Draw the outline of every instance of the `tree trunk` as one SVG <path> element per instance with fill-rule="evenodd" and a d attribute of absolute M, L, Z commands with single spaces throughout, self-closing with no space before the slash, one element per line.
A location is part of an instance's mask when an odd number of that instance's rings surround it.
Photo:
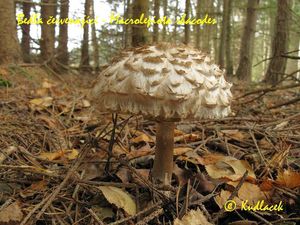
<path fill-rule="evenodd" d="M 226 22 L 226 14 L 228 14 L 228 1 L 230 0 L 224 0 L 223 2 L 223 6 L 222 21 L 221 32 L 219 46 L 218 64 L 222 67 L 226 66 L 225 65 L 225 53 L 226 35 L 226 26 L 228 22 L 227 20 Z"/>
<path fill-rule="evenodd" d="M 290 54 L 293 56 L 300 56 L 299 46 L 300 44 L 300 36 L 299 25 L 298 23 L 295 23 L 291 24 L 289 44 L 289 51 L 298 51 Z M 300 61 L 299 60 L 291 59 L 287 59 L 287 64 L 286 73 L 289 74 L 290 74 L 298 70 L 299 68 L 298 63 L 299 65 Z M 300 10 L 300 2 L 295 0 L 292 5 L 294 6 L 292 8 L 294 12 L 299 12 Z M 299 72 L 293 75 L 295 76 L 293 77 L 300 78 L 300 72 Z"/>
<path fill-rule="evenodd" d="M 184 44 L 189 44 L 190 40 L 190 26 L 189 24 L 185 24 L 184 27 Z M 185 10 L 186 18 L 187 20 L 190 16 L 190 7 L 191 5 L 190 0 L 186 0 L 185 3 Z"/>
<path fill-rule="evenodd" d="M 213 29 L 216 30 L 217 30 L 217 26 L 215 25 L 205 25 L 204 28 L 200 34 L 204 35 L 203 36 L 202 40 L 200 40 L 201 44 L 201 49 L 209 54 L 210 54 L 212 50 L 211 45 L 211 38 Z M 204 9 L 202 15 L 205 16 L 206 12 L 209 16 L 214 17 L 214 1 L 209 0 L 205 0 L 205 7 L 202 8 Z"/>
<path fill-rule="evenodd" d="M 60 23 L 59 28 L 58 46 L 57 51 L 58 55 L 57 58 L 60 63 L 67 66 L 69 63 L 68 43 L 68 24 L 61 24 Z M 63 19 L 68 18 L 69 10 L 69 0 L 60 0 L 60 18 Z"/>
<path fill-rule="evenodd" d="M 51 16 L 55 18 L 56 14 L 56 5 L 57 1 L 55 0 L 42 0 L 41 12 L 41 16 L 43 20 L 43 24 L 41 26 L 41 38 L 40 42 L 41 50 L 41 57 L 43 61 L 47 62 L 47 63 L 51 68 L 55 68 L 55 62 L 54 58 L 55 50 L 55 25 L 52 24 L 50 25 L 47 24 L 47 21 Z"/>
<path fill-rule="evenodd" d="M 85 25 L 83 29 L 84 29 L 83 34 L 83 38 L 81 48 L 81 55 L 80 70 L 83 71 L 90 72 L 91 68 L 90 66 L 89 47 L 89 25 Z M 91 12 L 90 14 L 91 8 L 91 0 L 85 0 L 85 16 L 91 16 Z"/>
<path fill-rule="evenodd" d="M 220 52 L 219 46 L 218 46 L 220 42 L 219 40 L 220 38 L 219 39 L 218 34 L 221 32 L 219 32 L 221 28 L 221 27 L 218 22 L 216 25 L 216 26 L 213 31 L 213 41 L 214 57 L 217 61 L 219 56 L 219 50 Z M 218 15 L 221 10 L 221 1 L 217 1 L 217 4 L 215 8 L 214 6 L 214 8 L 215 13 L 213 14 L 217 17 L 216 18 L 220 17 Z"/>
<path fill-rule="evenodd" d="M 132 26 L 125 25 L 123 26 L 124 36 L 124 47 L 126 48 L 131 47 L 132 37 Z M 130 0 L 124 0 L 124 16 L 127 20 L 127 18 L 132 18 L 132 7 L 131 2 Z M 126 1 L 126 5 L 125 6 L 125 1 Z"/>
<path fill-rule="evenodd" d="M 233 74 L 233 64 L 231 52 L 231 22 L 230 17 L 231 19 L 232 5 L 232 1 L 230 0 L 225 0 L 224 3 L 225 4 L 227 9 L 225 12 L 226 23 L 225 26 L 226 31 L 225 38 L 226 43 L 225 44 L 226 65 L 226 67 L 227 75 L 232 76 Z"/>
<path fill-rule="evenodd" d="M 30 53 L 30 24 L 23 24 L 21 25 L 22 33 L 21 46 L 22 52 L 22 56 L 23 60 L 25 63 L 29 63 L 31 62 Z M 31 4 L 31 0 L 27 1 L 29 2 L 24 2 L 22 3 L 23 13 L 25 18 L 30 18 Z"/>
<path fill-rule="evenodd" d="M 173 39 L 176 43 L 177 37 L 177 24 L 176 20 L 177 22 L 178 12 L 178 8 L 179 0 L 176 0 L 175 11 L 175 20 L 173 34 Z"/>
<path fill-rule="evenodd" d="M 93 50 L 93 54 L 94 68 L 96 72 L 99 72 L 100 68 L 99 57 L 99 49 L 97 36 L 96 31 L 96 27 L 94 22 L 91 26 L 92 30 L 92 40 Z M 96 18 L 95 17 L 94 0 L 91 0 L 92 8 L 92 18 Z"/>
<path fill-rule="evenodd" d="M 138 25 L 134 25 L 132 29 L 132 46 L 134 47 L 146 44 L 148 41 L 148 31 L 147 26 L 143 25 L 144 24 L 140 24 Z M 148 14 L 149 4 L 148 0 L 134 0 L 133 7 L 133 19 L 139 19 L 141 16 L 141 14 L 144 14 L 144 18 L 148 18 Z"/>
<path fill-rule="evenodd" d="M 288 51 L 288 46 L 289 25 L 289 21 L 290 13 L 289 14 L 290 7 L 290 0 L 277 0 L 277 12 L 275 24 L 275 34 L 272 43 L 272 58 L 270 62 L 266 73 L 265 78 L 266 83 L 274 85 L 281 80 L 282 76 L 285 72 L 287 59 L 280 56 Z"/>
<path fill-rule="evenodd" d="M 163 7 L 164 17 L 168 17 L 168 9 L 167 11 L 168 7 L 168 0 L 163 0 Z M 166 41 L 167 37 L 167 25 L 164 24 L 163 26 L 162 35 L 162 40 L 165 41 Z M 177 1 L 176 3 L 178 6 L 178 0 L 175 1 Z"/>
<path fill-rule="evenodd" d="M 14 1 L 0 1 L 0 25 L 1 29 L 0 36 L 0 64 L 9 63 L 16 63 L 20 62 L 21 58 L 21 51 L 17 36 L 16 27 L 16 17 L 14 11 L 15 13 L 15 5 Z"/>
<path fill-rule="evenodd" d="M 200 47 L 200 39 L 201 41 L 200 35 L 201 37 L 200 29 L 200 25 L 196 25 L 195 29 L 196 29 L 195 47 L 199 49 Z M 197 0 L 196 13 L 196 17 L 197 19 L 201 17 L 201 13 L 202 7 L 201 2 L 204 0 Z"/>
<path fill-rule="evenodd" d="M 157 43 L 159 39 L 159 27 L 157 23 L 156 22 L 153 26 L 153 43 Z M 159 17 L 160 4 L 160 0 L 154 0 L 154 19 L 157 20 L 158 20 L 160 16 Z"/>
<path fill-rule="evenodd" d="M 253 54 L 254 39 L 255 35 L 255 31 L 257 12 L 256 8 L 257 8 L 259 4 L 259 0 L 248 0 L 247 10 L 247 14 L 241 43 L 240 52 L 240 59 L 238 67 L 236 74 L 239 80 L 242 80 L 247 82 L 251 81 L 252 64 Z"/>

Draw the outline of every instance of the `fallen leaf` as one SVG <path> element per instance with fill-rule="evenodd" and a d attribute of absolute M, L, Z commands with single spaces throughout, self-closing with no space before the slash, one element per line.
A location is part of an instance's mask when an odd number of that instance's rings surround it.
<path fill-rule="evenodd" d="M 79 154 L 78 150 L 74 149 L 70 150 L 61 150 L 54 152 L 42 152 L 39 156 L 39 158 L 43 160 L 47 160 L 51 161 L 60 159 L 65 158 L 63 159 L 73 160 L 77 158 Z"/>
<path fill-rule="evenodd" d="M 281 186 L 282 186 L 293 189 L 293 188 L 300 187 L 300 173 L 289 169 L 287 170 L 283 170 L 285 171 L 280 170 L 278 173 L 277 180 L 276 178 L 275 183 Z"/>
<path fill-rule="evenodd" d="M 154 142 L 153 138 L 143 133 L 142 134 L 132 139 L 131 140 L 132 143 L 138 143 L 143 142 L 150 143 L 148 142 L 154 143 Z"/>
<path fill-rule="evenodd" d="M 272 149 L 274 148 L 273 144 L 269 142 L 266 138 L 262 138 L 262 139 L 258 141 L 258 146 L 263 149 Z"/>
<path fill-rule="evenodd" d="M 233 200 L 236 204 L 237 208 L 240 208 L 242 204 L 242 201 L 246 201 L 246 199 L 251 206 L 251 204 L 255 204 L 260 200 L 266 200 L 268 196 L 268 192 L 264 192 L 255 184 L 250 183 L 248 182 L 244 182 L 240 188 L 238 192 L 237 196 L 235 196 Z M 225 204 L 228 200 L 232 193 L 229 191 L 225 190 L 221 190 L 220 194 L 214 198 L 216 202 L 220 208 L 223 208 Z M 234 182 L 229 182 L 226 183 L 235 187 L 240 183 L 236 181 Z"/>
<path fill-rule="evenodd" d="M 41 98 L 37 98 L 30 100 L 29 105 L 29 106 L 31 109 L 32 110 L 42 110 L 52 105 L 53 101 L 53 98 L 51 97 L 45 97 Z"/>
<path fill-rule="evenodd" d="M 45 190 L 45 189 L 47 185 L 47 181 L 43 180 L 41 181 L 39 181 L 32 184 L 28 187 L 20 192 L 20 196 L 23 198 L 25 198 L 33 196 L 37 193 L 42 191 Z"/>
<path fill-rule="evenodd" d="M 193 150 L 192 148 L 188 147 L 176 147 L 175 149 L 174 147 L 173 154 L 175 156 L 179 156 L 184 154 L 188 152 Z"/>
<path fill-rule="evenodd" d="M 266 198 L 268 194 L 267 192 L 263 192 L 259 187 L 258 185 L 247 182 L 244 182 L 238 192 L 238 198 L 243 201 L 248 200 L 248 201 L 250 204 L 254 204 L 258 202 L 260 200 L 266 200 Z M 240 183 L 236 181 L 237 182 L 227 182 L 228 184 L 233 186 L 235 187 Z"/>
<path fill-rule="evenodd" d="M 222 136 L 225 136 L 231 139 L 237 140 L 238 141 L 242 141 L 246 139 L 246 135 L 242 132 L 238 130 L 221 130 L 221 132 L 220 132 Z"/>
<path fill-rule="evenodd" d="M 208 222 L 206 217 L 204 215 L 202 211 L 198 208 L 197 210 L 191 210 L 186 214 L 185 214 L 181 220 L 178 218 L 175 219 L 174 224 L 175 225 L 213 225 L 212 223 Z"/>
<path fill-rule="evenodd" d="M 233 181 L 235 181 L 241 179 L 245 172 L 248 171 L 248 178 L 252 179 L 256 179 L 256 177 L 251 167 L 247 161 L 234 159 L 234 161 L 231 156 L 230 158 L 224 157 L 223 159 L 219 161 L 214 164 L 205 165 L 206 170 L 210 177 L 215 178 L 213 179 L 226 178 Z"/>
<path fill-rule="evenodd" d="M 273 188 L 273 181 L 269 179 L 265 180 L 263 180 L 259 186 L 262 191 L 271 191 Z"/>
<path fill-rule="evenodd" d="M 23 214 L 21 210 L 20 206 L 18 202 L 14 202 L 6 207 L 0 211 L 0 224 L 5 224 L 9 225 L 20 224 L 20 223 L 23 218 Z"/>
<path fill-rule="evenodd" d="M 104 220 L 108 218 L 113 218 L 115 215 L 112 209 L 112 208 L 105 207 L 93 206 L 92 205 L 92 209 L 99 218 L 99 219 Z"/>
<path fill-rule="evenodd" d="M 220 194 L 214 197 L 215 202 L 216 202 L 220 209 L 224 208 L 225 204 L 228 200 L 232 193 L 226 190 L 221 190 Z M 242 203 L 242 202 L 238 197 L 234 197 L 232 201 L 234 201 L 236 203 L 236 207 L 239 208 L 241 207 Z"/>
<path fill-rule="evenodd" d="M 119 208 L 122 208 L 127 214 L 132 215 L 136 214 L 136 206 L 135 202 L 129 194 L 120 188 L 115 187 L 111 186 L 98 186 L 99 189 L 103 194 L 107 201 L 113 204 Z"/>
<path fill-rule="evenodd" d="M 175 136 L 174 138 L 174 142 L 193 142 L 200 139 L 200 136 L 196 134 L 190 133 L 192 134 L 186 134 L 178 136 Z"/>

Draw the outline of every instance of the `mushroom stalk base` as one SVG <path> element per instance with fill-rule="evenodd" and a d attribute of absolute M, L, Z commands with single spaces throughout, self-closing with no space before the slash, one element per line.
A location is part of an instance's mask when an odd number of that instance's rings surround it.
<path fill-rule="evenodd" d="M 174 133 L 175 123 L 173 122 L 159 122 L 157 123 L 156 146 L 155 157 L 153 169 L 152 174 L 153 177 L 153 181 L 158 184 L 170 185 L 171 183 L 172 174 L 173 170 L 173 159 L 174 137 Z"/>

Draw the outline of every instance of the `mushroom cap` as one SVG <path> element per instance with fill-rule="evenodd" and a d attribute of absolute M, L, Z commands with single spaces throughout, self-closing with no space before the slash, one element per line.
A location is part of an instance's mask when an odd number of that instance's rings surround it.
<path fill-rule="evenodd" d="M 210 57 L 200 51 L 185 45 L 178 46 L 166 43 L 152 45 L 135 48 L 123 51 L 118 57 L 113 60 L 112 64 L 100 73 L 95 82 L 90 94 L 92 101 L 99 110 L 104 111 L 141 115 L 162 120 L 191 119 L 220 118 L 227 116 L 230 112 L 230 104 L 232 97 L 230 89 L 231 84 L 225 81 L 224 77 L 225 71 L 211 61 Z"/>

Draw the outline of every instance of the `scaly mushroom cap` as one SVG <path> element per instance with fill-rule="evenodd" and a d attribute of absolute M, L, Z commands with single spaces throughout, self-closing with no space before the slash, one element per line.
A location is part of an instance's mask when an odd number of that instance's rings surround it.
<path fill-rule="evenodd" d="M 140 47 L 125 51 L 107 68 L 99 75 L 91 92 L 91 96 L 94 103 L 99 110 L 105 111 L 134 114 L 141 114 L 148 117 L 157 118 L 164 120 L 175 119 L 191 119 L 220 118 L 226 116 L 230 113 L 230 104 L 232 97 L 230 90 L 231 84 L 225 81 L 224 76 L 225 71 L 222 71 L 217 65 L 213 64 L 210 58 L 202 52 L 187 46 L 175 46 L 171 44 L 164 43 L 156 45 Z"/>

